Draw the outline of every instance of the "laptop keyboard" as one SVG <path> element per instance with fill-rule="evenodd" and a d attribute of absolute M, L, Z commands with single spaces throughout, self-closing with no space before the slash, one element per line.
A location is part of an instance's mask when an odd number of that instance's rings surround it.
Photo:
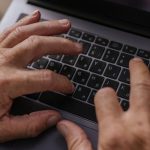
<path fill-rule="evenodd" d="M 133 58 L 138 56 L 138 57 L 142 58 L 146 65 L 150 68 L 150 61 L 149 63 L 150 56 L 150 52 L 122 43 L 87 32 L 81 30 L 73 27 L 69 30 L 70 31 L 62 36 L 73 41 L 78 42 L 83 44 L 83 53 L 77 56 L 57 55 L 50 55 L 44 56 L 29 66 L 32 69 L 48 69 L 60 74 L 67 76 L 74 84 L 76 88 L 73 94 L 68 95 L 64 95 L 60 93 L 48 92 L 31 94 L 26 96 L 32 99 L 37 100 L 48 105 L 61 109 L 90 120 L 96 122 L 95 108 L 94 103 L 94 97 L 97 90 L 106 87 L 112 87 L 116 92 L 118 96 L 118 101 L 123 109 L 124 111 L 128 110 L 129 106 L 130 79 L 129 70 L 129 61 Z M 26 14 L 21 14 L 20 19 Z"/>

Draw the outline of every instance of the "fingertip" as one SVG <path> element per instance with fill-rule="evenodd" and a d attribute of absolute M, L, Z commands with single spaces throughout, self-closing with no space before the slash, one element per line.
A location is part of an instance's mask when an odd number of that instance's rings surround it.
<path fill-rule="evenodd" d="M 110 93 L 114 93 L 115 93 L 114 89 L 109 87 L 105 87 L 105 88 L 100 89 L 96 94 L 94 99 L 95 105 L 97 101 L 99 101 L 104 98 L 108 95 L 110 95 Z M 111 94 L 111 95 L 112 95 L 113 94 Z"/>

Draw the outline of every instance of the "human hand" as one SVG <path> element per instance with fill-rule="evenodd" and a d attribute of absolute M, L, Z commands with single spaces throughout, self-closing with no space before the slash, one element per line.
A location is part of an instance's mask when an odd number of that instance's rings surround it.
<path fill-rule="evenodd" d="M 148 69 L 143 62 L 138 58 L 134 58 L 130 63 L 130 71 L 131 85 L 130 104 L 130 108 L 127 112 L 123 112 L 118 102 L 116 94 L 111 88 L 105 88 L 101 90 L 96 94 L 95 99 L 95 104 L 98 123 L 99 132 L 99 136 L 98 149 L 101 150 L 150 150 L 150 73 Z M 68 144 L 68 150 L 91 150 L 93 149 L 91 144 L 83 130 L 73 123 L 66 121 L 60 121 L 57 126 L 59 130 L 65 138 Z"/>
<path fill-rule="evenodd" d="M 66 39 L 58 37 L 54 37 L 53 35 L 57 35 L 68 31 L 71 25 L 69 21 L 67 20 L 39 22 L 40 18 L 40 12 L 36 10 L 33 14 L 23 19 L 17 23 L 0 34 L 0 143 L 15 139 L 21 138 L 34 137 L 36 136 L 49 127 L 53 126 L 59 121 L 61 117 L 59 113 L 53 110 L 48 110 L 44 111 L 34 112 L 30 114 L 22 116 L 13 116 L 9 114 L 10 109 L 15 98 L 22 95 L 44 91 L 56 91 L 64 93 L 71 93 L 74 87 L 70 81 L 66 77 L 57 74 L 49 70 L 30 70 L 26 68 L 28 64 L 41 57 L 48 54 L 77 54 L 82 51 L 82 47 L 78 44 L 72 42 Z"/>

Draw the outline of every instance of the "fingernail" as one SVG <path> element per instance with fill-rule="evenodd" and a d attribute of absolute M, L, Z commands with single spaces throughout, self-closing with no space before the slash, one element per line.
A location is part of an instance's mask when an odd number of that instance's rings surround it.
<path fill-rule="evenodd" d="M 67 130 L 67 126 L 63 124 L 60 123 L 58 126 L 58 130 L 60 131 L 62 135 L 66 135 L 68 131 Z"/>
<path fill-rule="evenodd" d="M 134 57 L 136 58 L 133 58 L 133 61 L 139 62 L 143 62 L 144 61 L 140 58 L 138 57 Z"/>
<path fill-rule="evenodd" d="M 36 17 L 39 13 L 39 10 L 35 10 L 32 14 L 32 17 Z"/>
<path fill-rule="evenodd" d="M 58 21 L 64 26 L 68 26 L 70 23 L 68 19 L 63 19 Z"/>
<path fill-rule="evenodd" d="M 81 52 L 83 51 L 83 45 L 80 43 L 75 43 L 75 45 L 78 51 Z"/>
<path fill-rule="evenodd" d="M 59 120 L 60 122 L 61 117 L 60 119 L 60 116 L 56 115 L 58 116 L 49 116 L 51 117 L 47 120 L 49 121 L 47 122 L 49 127 L 56 125 Z"/>

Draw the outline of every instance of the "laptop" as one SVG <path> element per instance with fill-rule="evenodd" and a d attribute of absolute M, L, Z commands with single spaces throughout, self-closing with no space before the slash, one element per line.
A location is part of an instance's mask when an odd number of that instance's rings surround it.
<path fill-rule="evenodd" d="M 125 112 L 129 107 L 129 102 L 130 80 L 128 62 L 134 57 L 138 57 L 142 58 L 146 65 L 150 68 L 150 22 L 148 21 L 150 17 L 150 2 L 147 0 L 138 0 L 134 1 L 126 0 L 88 0 L 84 1 L 74 0 L 70 1 L 66 0 L 13 0 L 0 25 L 1 30 L 13 24 L 18 20 L 37 9 L 41 11 L 42 16 L 40 21 L 66 18 L 72 21 L 72 28 L 66 33 L 62 35 L 65 38 L 82 43 L 84 49 L 83 53 L 77 56 L 51 55 L 44 56 L 35 62 L 34 62 L 27 67 L 30 69 L 49 69 L 66 76 L 73 82 L 76 87 L 75 91 L 70 95 L 65 95 L 61 93 L 47 92 L 39 93 L 35 93 L 17 98 L 13 106 L 12 111 L 14 115 L 29 113 L 33 111 L 48 109 L 55 109 L 59 111 L 65 119 L 71 120 L 83 128 L 91 140 L 95 150 L 97 149 L 98 134 L 97 121 L 96 122 L 95 107 L 93 101 L 94 96 L 97 90 L 107 86 L 114 88 L 118 96 L 118 102 Z M 18 140 L 5 143 L 0 145 L 0 150 L 51 150 L 49 149 L 58 150 L 67 150 L 66 142 L 55 127 L 48 130 L 36 138 L 32 139 Z"/>

